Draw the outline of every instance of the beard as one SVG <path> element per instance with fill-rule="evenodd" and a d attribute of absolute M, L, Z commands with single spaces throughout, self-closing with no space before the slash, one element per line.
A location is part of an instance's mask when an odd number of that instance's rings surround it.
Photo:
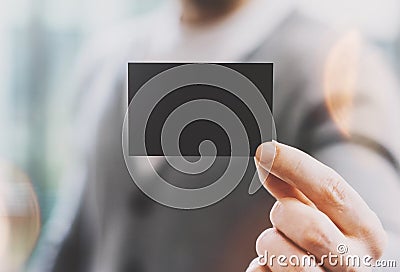
<path fill-rule="evenodd" d="M 185 2 L 204 14 L 208 14 L 212 16 L 222 14 L 227 12 L 234 8 L 237 4 L 241 2 L 243 0 L 184 0 L 184 2 Z"/>

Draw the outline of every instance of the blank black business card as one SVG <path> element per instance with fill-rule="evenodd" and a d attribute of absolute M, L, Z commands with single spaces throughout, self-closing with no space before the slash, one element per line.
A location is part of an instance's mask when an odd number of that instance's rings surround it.
<path fill-rule="evenodd" d="M 206 140 L 212 141 L 216 148 L 218 156 L 254 156 L 257 147 L 263 141 L 272 139 L 273 131 L 272 120 L 268 120 L 267 124 L 271 124 L 271 128 L 260 127 L 260 123 L 256 119 L 251 104 L 260 105 L 265 102 L 265 112 L 258 118 L 263 121 L 267 118 L 272 118 L 273 100 L 273 63 L 210 63 L 206 64 L 186 63 L 153 63 L 136 62 L 128 64 L 128 100 L 129 104 L 128 117 L 129 156 L 200 156 L 199 145 Z M 237 118 L 245 129 L 247 136 L 248 152 L 241 148 L 237 151 L 231 144 L 229 133 L 236 134 L 225 130 L 224 125 L 209 119 L 202 119 L 202 112 L 198 112 L 199 118 L 179 129 L 179 136 L 176 140 L 179 146 L 179 150 L 165 152 L 165 145 L 171 145 L 175 143 L 163 143 L 161 137 L 164 125 L 171 114 L 181 106 L 194 101 L 207 101 L 215 102 L 228 108 L 237 117 L 221 116 L 227 119 L 232 118 Z M 247 81 L 248 86 L 252 85 L 256 88 L 237 89 L 226 90 L 222 81 L 228 81 L 232 85 L 235 80 Z M 164 86 L 173 86 L 175 81 L 185 81 L 188 77 L 193 84 L 178 85 L 174 90 L 163 90 Z M 179 73 L 156 84 L 149 84 L 153 81 L 158 80 L 168 72 L 180 70 L 182 77 Z M 221 84 L 207 84 L 207 75 L 222 82 Z M 203 107 L 204 113 L 212 111 L 207 107 Z M 213 155 L 211 151 L 202 155 Z M 154 97 L 153 92 L 158 94 L 158 97 Z M 249 98 L 250 103 L 242 97 Z M 257 114 L 262 111 L 258 107 Z M 265 131 L 262 138 L 261 130 Z M 213 105 L 209 102 L 204 105 Z M 231 74 L 233 78 L 226 76 Z M 222 117 L 216 116 L 216 120 Z"/>

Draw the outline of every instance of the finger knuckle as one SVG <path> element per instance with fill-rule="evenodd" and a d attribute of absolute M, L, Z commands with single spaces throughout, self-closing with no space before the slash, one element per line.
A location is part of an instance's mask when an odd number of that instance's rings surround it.
<path fill-rule="evenodd" d="M 292 172 L 297 173 L 301 173 L 304 166 L 304 162 L 305 163 L 303 159 L 299 159 L 295 164 L 293 169 L 295 170 Z"/>
<path fill-rule="evenodd" d="M 321 192 L 322 196 L 326 202 L 338 209 L 339 212 L 344 210 L 344 208 L 346 205 L 347 198 L 346 197 L 346 191 L 344 183 L 342 179 L 335 174 L 331 175 L 322 182 L 322 190 Z"/>
<path fill-rule="evenodd" d="M 370 247 L 371 257 L 375 259 L 379 259 L 382 256 L 387 245 L 387 235 L 384 231 L 383 233 L 374 237 L 374 240 L 371 244 L 370 242 Z"/>
<path fill-rule="evenodd" d="M 383 233 L 377 237 L 377 241 L 378 240 L 376 243 L 375 250 L 373 250 L 373 257 L 376 259 L 380 258 L 384 254 L 384 250 L 386 249 L 388 242 L 388 240 L 387 233 L 383 231 Z"/>
<path fill-rule="evenodd" d="M 311 251 L 316 250 L 320 251 L 329 248 L 329 247 L 332 243 L 332 241 L 330 237 L 324 230 L 324 228 L 319 221 L 315 220 L 311 220 L 308 225 L 305 229 L 302 238 L 303 236 L 303 243 L 306 248 L 307 249 Z"/>
<path fill-rule="evenodd" d="M 365 225 L 361 227 L 361 232 L 363 240 L 366 242 L 369 248 L 370 254 L 374 259 L 377 259 L 381 257 L 387 245 L 388 241 L 388 239 L 387 234 L 382 225 L 379 219 L 375 213 L 374 214 L 374 219 L 370 219 L 376 222 L 369 225 Z"/>

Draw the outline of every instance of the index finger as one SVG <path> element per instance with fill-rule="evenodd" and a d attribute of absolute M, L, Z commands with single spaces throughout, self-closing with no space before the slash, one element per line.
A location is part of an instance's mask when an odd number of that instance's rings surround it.
<path fill-rule="evenodd" d="M 275 142 L 269 142 L 262 144 L 257 150 L 256 155 L 256 159 L 260 167 L 267 165 L 271 173 L 291 185 L 299 189 L 308 198 L 314 203 L 319 210 L 323 212 L 346 234 L 359 235 L 367 239 L 366 235 L 373 237 L 377 235 L 376 230 L 380 235 L 383 230 L 379 220 L 355 190 L 337 173 L 329 167 L 323 164 L 309 155 L 295 148 Z"/>

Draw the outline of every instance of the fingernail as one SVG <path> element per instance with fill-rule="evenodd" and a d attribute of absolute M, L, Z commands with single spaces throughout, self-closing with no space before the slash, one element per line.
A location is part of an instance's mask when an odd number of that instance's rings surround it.
<path fill-rule="evenodd" d="M 275 156 L 276 150 L 276 143 L 277 142 L 273 141 L 271 142 L 267 142 L 262 144 L 257 148 L 255 156 L 256 165 L 260 166 L 268 171 L 270 169 Z"/>
<path fill-rule="evenodd" d="M 258 160 L 257 161 L 256 156 L 254 159 L 257 170 L 258 175 L 260 182 L 261 180 L 262 185 L 266 179 L 268 175 L 268 174 L 264 169 L 263 167 L 260 167 Z"/>

